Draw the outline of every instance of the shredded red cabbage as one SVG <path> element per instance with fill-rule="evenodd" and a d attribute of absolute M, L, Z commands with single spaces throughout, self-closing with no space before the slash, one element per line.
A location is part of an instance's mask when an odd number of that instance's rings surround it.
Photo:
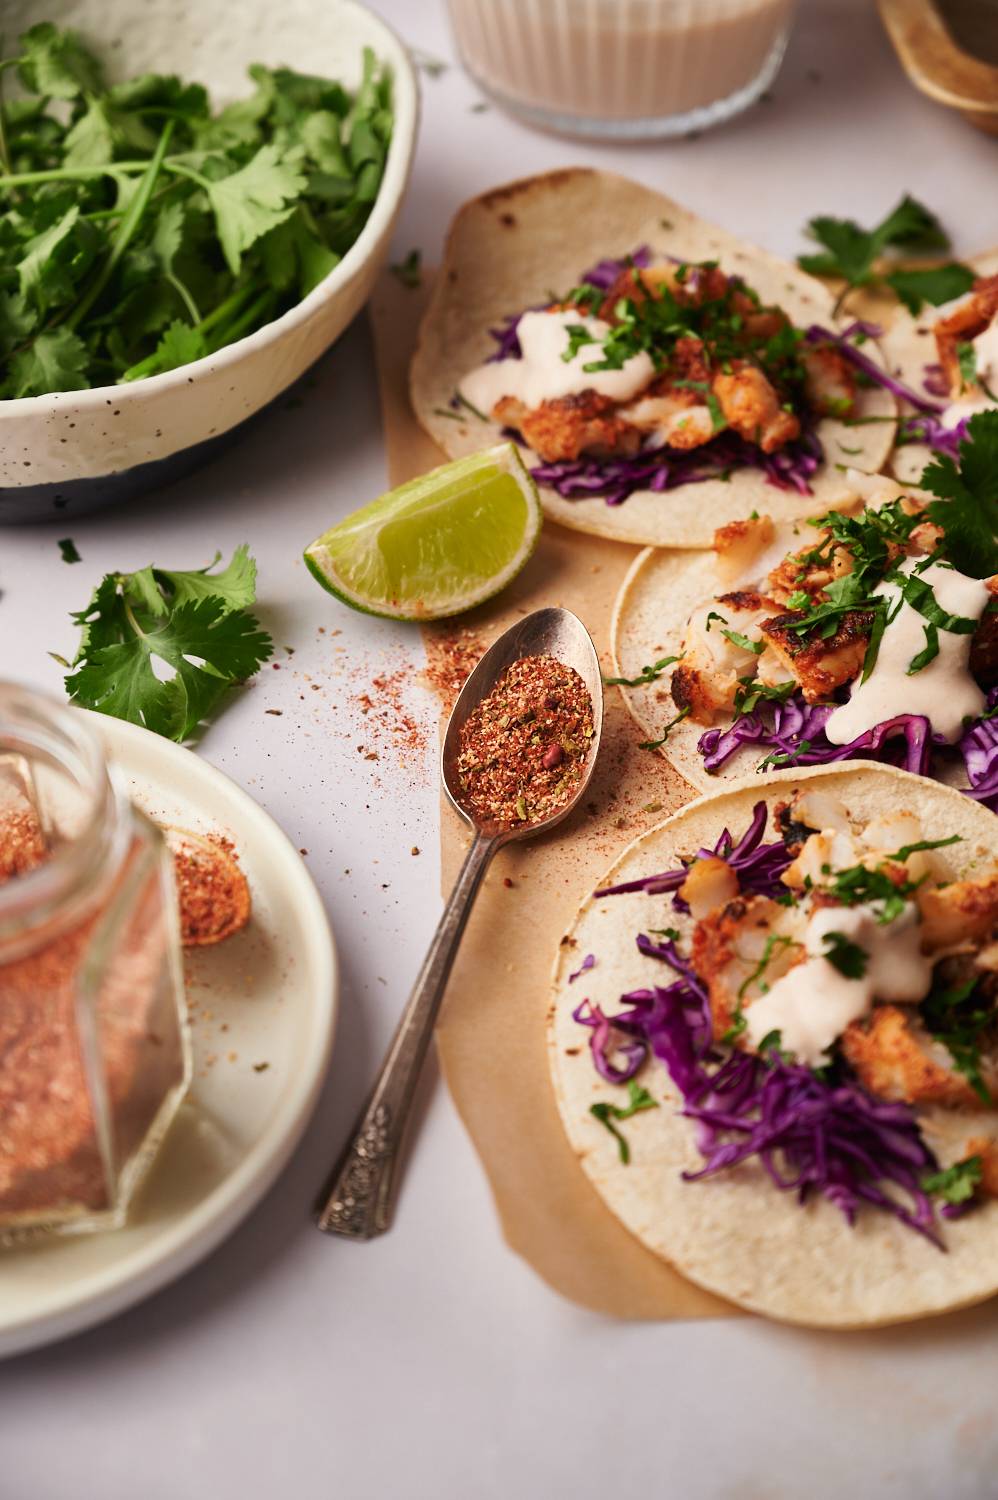
<path fill-rule="evenodd" d="M 767 804 L 761 800 L 754 805 L 752 818 L 744 834 L 735 843 L 729 830 L 724 829 L 712 849 L 701 849 L 678 868 L 597 890 L 593 897 L 612 896 L 640 891 L 653 895 L 677 891 L 686 879 L 690 865 L 697 859 L 720 857 L 737 873 L 743 891 L 774 896 L 784 890 L 779 878 L 791 862 L 792 856 L 782 840 L 766 844 L 761 843 L 768 816 Z M 687 903 L 678 895 L 673 896 L 674 909 L 684 912 L 689 910 Z M 638 943 L 648 943 L 649 939 L 643 938 Z"/>
<path fill-rule="evenodd" d="M 616 1085 L 629 1081 L 651 1054 L 665 1065 L 683 1100 L 683 1115 L 695 1122 L 703 1168 L 682 1174 L 688 1182 L 711 1176 L 757 1157 L 775 1187 L 796 1192 L 802 1205 L 816 1191 L 838 1207 L 851 1225 L 863 1202 L 886 1211 L 942 1248 L 931 1199 L 920 1184 L 923 1176 L 938 1166 L 908 1105 L 880 1101 L 846 1078 L 830 1079 L 772 1053 L 765 1059 L 737 1050 L 725 1059 L 713 1048 L 709 1000 L 705 987 L 671 940 L 660 944 L 639 933 L 636 944 L 644 955 L 667 963 L 679 976 L 672 984 L 633 990 L 619 997 L 626 1008 L 611 1018 L 586 1000 L 572 1015 L 591 1030 L 590 1047 L 598 1074 Z"/>
<path fill-rule="evenodd" d="M 954 748 L 933 733 L 930 721 L 922 715 L 903 714 L 884 721 L 845 745 L 833 745 L 827 738 L 823 729 L 836 704 L 808 705 L 798 690 L 783 703 L 767 703 L 738 718 L 726 729 L 717 727 L 706 730 L 697 742 L 707 772 L 718 773 L 739 748 L 750 744 L 788 758 L 779 764 L 800 767 L 833 763 L 848 759 L 872 759 L 922 775 L 932 775 L 934 755 L 953 748 L 962 756 L 969 785 L 965 793 L 998 813 L 998 716 L 988 719 L 987 714 L 998 707 L 998 689 L 991 689 L 985 714 L 969 725 Z"/>
<path fill-rule="evenodd" d="M 981 802 L 993 811 L 998 812 L 998 717 L 989 718 L 985 715 L 998 709 L 998 688 L 993 688 L 988 695 L 986 713 L 967 729 L 959 742 L 959 749 L 963 757 L 969 783 L 967 795 Z"/>
<path fill-rule="evenodd" d="M 609 290 L 618 276 L 630 266 L 645 268 L 651 263 L 652 251 L 648 245 L 642 245 L 628 256 L 618 259 L 604 258 L 582 275 L 582 282 L 605 292 Z"/>
<path fill-rule="evenodd" d="M 830 330 L 816 324 L 809 327 L 805 334 L 806 341 L 811 344 L 831 343 L 836 346 L 847 360 L 875 383 L 908 403 L 918 411 L 938 413 L 940 409 L 935 403 L 931 402 L 885 370 L 850 341 L 859 333 L 872 338 L 881 332 L 879 326 L 868 322 L 856 321 L 840 332 Z"/>
<path fill-rule="evenodd" d="M 960 443 L 966 438 L 969 417 L 962 418 L 953 428 L 947 428 L 943 423 L 941 415 L 933 412 L 922 412 L 901 418 L 898 429 L 898 445 L 904 445 L 918 443 L 927 445 L 934 450 L 959 459 Z"/>
<path fill-rule="evenodd" d="M 595 955 L 591 953 L 586 955 L 578 969 L 568 975 L 568 983 L 573 983 L 586 972 L 590 970 L 594 967 L 596 962 Z"/>
<path fill-rule="evenodd" d="M 906 714 L 891 718 L 843 746 L 832 744 L 825 735 L 824 726 L 837 705 L 808 705 L 798 690 L 783 703 L 767 703 L 736 719 L 727 729 L 709 728 L 697 742 L 707 772 L 717 773 L 742 745 L 755 744 L 790 758 L 784 763 L 799 766 L 827 764 L 850 758 L 874 758 L 923 775 L 929 772 L 933 740 L 930 723 L 924 716 Z"/>
<path fill-rule="evenodd" d="M 759 468 L 773 487 L 811 494 L 811 480 L 823 460 L 823 449 L 813 432 L 806 433 L 776 453 L 766 454 L 728 429 L 695 449 L 682 451 L 665 448 L 646 449 L 629 458 L 565 460 L 537 465 L 529 471 L 536 482 L 553 488 L 565 499 L 603 497 L 608 505 L 619 505 L 639 489 L 660 493 L 684 485 L 726 478 L 734 469 Z"/>

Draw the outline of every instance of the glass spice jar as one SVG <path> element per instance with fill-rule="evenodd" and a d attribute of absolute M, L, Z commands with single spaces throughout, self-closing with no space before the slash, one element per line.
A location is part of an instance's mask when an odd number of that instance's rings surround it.
<path fill-rule="evenodd" d="M 159 830 L 131 804 L 87 716 L 13 684 L 0 684 L 0 1243 L 47 1231 L 78 1231 L 121 1226 L 134 1194 L 189 1084 L 191 1068 L 172 865 Z"/>

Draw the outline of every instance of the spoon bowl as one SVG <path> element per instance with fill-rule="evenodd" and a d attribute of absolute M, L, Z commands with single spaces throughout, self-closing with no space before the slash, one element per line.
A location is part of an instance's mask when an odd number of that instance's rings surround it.
<path fill-rule="evenodd" d="M 549 607 L 535 611 L 505 631 L 486 652 L 466 680 L 452 709 L 441 753 L 441 774 L 445 792 L 453 809 L 483 837 L 496 841 L 496 846 L 548 830 L 567 817 L 587 790 L 596 761 L 601 739 L 603 712 L 603 689 L 599 660 L 593 641 L 581 620 L 567 608 Z M 465 804 L 457 768 L 461 732 L 470 717 L 513 663 L 526 656 L 547 655 L 574 669 L 583 680 L 592 702 L 594 731 L 580 782 L 571 798 L 542 819 L 509 827 L 475 817 Z"/>

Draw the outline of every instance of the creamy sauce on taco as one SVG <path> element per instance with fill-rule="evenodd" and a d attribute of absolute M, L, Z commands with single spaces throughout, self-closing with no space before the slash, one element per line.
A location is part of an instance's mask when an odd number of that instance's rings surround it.
<path fill-rule="evenodd" d="M 772 1031 L 779 1031 L 781 1049 L 793 1053 L 798 1061 L 813 1068 L 827 1062 L 826 1051 L 851 1023 L 870 1014 L 875 1000 L 890 1003 L 915 1003 L 923 999 L 931 986 L 932 961 L 921 953 L 921 934 L 918 910 L 910 901 L 896 919 L 886 924 L 877 920 L 880 913 L 875 903 L 847 907 L 821 907 L 810 916 L 804 936 L 805 959 L 773 983 L 770 989 L 746 1010 L 747 1039 L 754 1048 Z M 864 953 L 864 973 L 852 977 L 841 972 L 827 957 L 829 934 L 837 933 Z"/>
<path fill-rule="evenodd" d="M 650 355 L 642 352 L 627 359 L 619 370 L 585 370 L 586 364 L 602 362 L 603 350 L 598 346 L 610 331 L 610 325 L 601 319 L 572 309 L 565 311 L 534 311 L 523 313 L 516 329 L 523 357 L 484 364 L 462 379 L 459 389 L 462 396 L 487 416 L 502 397 L 514 397 L 531 409 L 543 402 L 591 390 L 620 403 L 632 399 L 650 383 L 656 371 Z M 582 327 L 591 335 L 591 343 L 582 345 L 568 361 L 563 357 L 569 349 L 569 328 Z"/>
<path fill-rule="evenodd" d="M 984 709 L 985 696 L 968 671 L 972 636 L 938 628 L 938 654 L 925 667 L 909 675 L 910 662 L 926 647 L 925 616 L 903 601 L 884 632 L 873 671 L 866 682 L 855 682 L 849 700 L 830 716 L 824 729 L 829 742 L 843 746 L 881 723 L 902 714 L 924 715 L 930 720 L 933 731 L 952 744 L 960 735 L 964 719 L 977 717 Z M 931 587 L 941 608 L 952 615 L 979 620 L 990 598 L 984 582 L 935 563 L 918 575 Z M 888 599 L 888 610 L 892 612 L 900 596 L 898 585 L 885 581 L 874 592 Z M 911 559 L 900 571 L 911 575 L 918 559 Z"/>

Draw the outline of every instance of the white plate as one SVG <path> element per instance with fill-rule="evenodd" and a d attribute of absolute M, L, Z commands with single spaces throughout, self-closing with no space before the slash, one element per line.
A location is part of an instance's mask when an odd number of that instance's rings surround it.
<path fill-rule="evenodd" d="M 0 1253 L 0 1357 L 33 1348 L 91 1326 L 149 1295 L 202 1259 L 243 1219 L 273 1183 L 298 1141 L 311 1114 L 327 1070 L 337 1008 L 338 977 L 335 951 L 325 910 L 301 857 L 278 827 L 242 790 L 196 755 L 142 729 L 99 715 L 87 714 L 125 776 L 135 802 L 158 821 L 202 832 L 220 832 L 233 840 L 252 889 L 253 917 L 246 931 L 215 949 L 195 950 L 187 963 L 195 1060 L 193 1084 L 124 1230 L 101 1234 L 53 1239 Z"/>

